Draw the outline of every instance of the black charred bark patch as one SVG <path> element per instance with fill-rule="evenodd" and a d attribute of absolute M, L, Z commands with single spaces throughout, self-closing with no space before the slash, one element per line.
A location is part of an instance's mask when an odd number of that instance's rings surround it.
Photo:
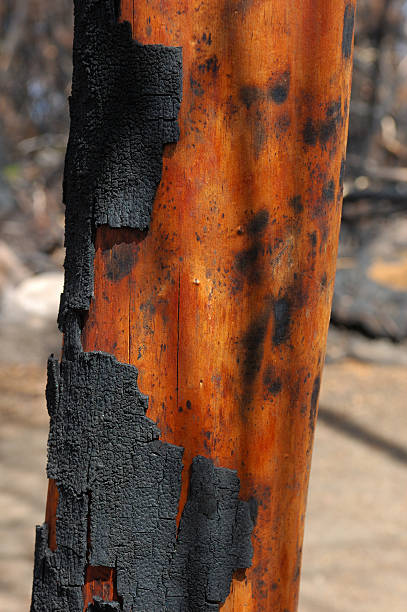
<path fill-rule="evenodd" d="M 177 141 L 179 137 L 177 118 L 182 96 L 182 48 L 138 44 L 132 38 L 131 25 L 127 22 L 119 23 L 117 4 L 112 0 L 75 0 L 75 17 L 72 94 L 70 100 L 71 127 L 65 162 L 64 185 L 64 200 L 66 207 L 66 235 L 65 284 L 60 306 L 59 323 L 61 331 L 65 331 L 65 317 L 69 310 L 88 311 L 93 291 L 94 232 L 98 225 L 106 224 L 112 227 L 127 227 L 142 230 L 148 229 L 155 193 L 161 178 L 163 145 Z"/>
<path fill-rule="evenodd" d="M 235 471 L 214 467 L 209 459 L 197 456 L 193 461 L 188 500 L 182 514 L 178 538 L 176 528 L 181 482 L 183 448 L 160 441 L 157 425 L 146 417 L 147 399 L 137 388 L 138 373 L 134 366 L 120 363 L 110 354 L 91 351 L 60 363 L 53 357 L 49 359 L 47 393 L 50 421 L 48 476 L 56 481 L 59 493 L 57 516 L 57 549 L 53 552 L 47 546 L 48 535 L 46 525 L 37 528 L 37 539 L 31 612 L 58 611 L 82 611 L 82 589 L 87 564 L 115 568 L 118 594 L 122 603 L 119 609 L 115 603 L 95 604 L 93 610 L 215 610 L 228 597 L 233 571 L 250 566 L 252 555 L 251 535 L 253 527 L 250 504 L 239 499 L 240 482 Z"/>
<path fill-rule="evenodd" d="M 238 498 L 240 485 L 236 472 L 223 468 L 215 468 L 211 461 L 203 457 L 196 457 L 192 465 L 189 498 L 185 506 L 180 524 L 176 549 L 169 571 L 169 585 L 167 593 L 167 610 L 219 610 L 219 602 L 224 602 L 229 593 L 231 581 L 234 571 L 248 567 L 251 563 L 252 554 L 251 535 L 253 521 L 249 502 L 243 502 Z"/>

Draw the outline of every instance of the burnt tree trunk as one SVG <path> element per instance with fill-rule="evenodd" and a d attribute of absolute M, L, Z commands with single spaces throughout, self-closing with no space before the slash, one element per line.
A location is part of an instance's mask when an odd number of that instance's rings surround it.
<path fill-rule="evenodd" d="M 64 180 L 66 212 L 66 282 L 58 321 L 65 340 L 61 362 L 49 360 L 47 398 L 51 420 L 48 468 L 50 483 L 45 524 L 37 529 L 32 610 L 201 610 L 294 612 L 297 608 L 305 508 L 313 438 L 335 272 L 347 132 L 355 3 L 351 0 L 205 0 L 76 0 L 71 125 Z"/>

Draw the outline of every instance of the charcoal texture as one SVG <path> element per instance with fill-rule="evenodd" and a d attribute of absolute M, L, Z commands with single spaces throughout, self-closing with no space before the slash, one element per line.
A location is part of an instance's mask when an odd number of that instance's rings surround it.
<path fill-rule="evenodd" d="M 81 312 L 88 310 L 93 292 L 94 234 L 98 225 L 106 224 L 112 227 L 126 227 L 144 230 L 149 226 L 153 203 L 162 172 L 163 144 L 176 142 L 180 136 L 177 120 L 182 94 L 182 48 L 157 45 L 142 45 L 133 40 L 130 23 L 118 21 L 118 3 L 113 0 L 74 0 L 75 16 L 72 93 L 69 101 L 71 124 L 65 163 L 63 196 L 66 207 L 66 221 L 65 240 L 66 250 L 64 291 L 61 300 L 59 323 L 61 331 L 67 332 L 67 315 L 70 310 Z"/>
<path fill-rule="evenodd" d="M 46 527 L 38 528 L 32 612 L 68 610 L 77 610 L 87 564 L 115 568 L 118 592 L 124 611 L 214 611 L 228 596 L 233 571 L 250 566 L 252 555 L 251 535 L 253 526 L 249 503 L 239 500 L 239 479 L 233 470 L 215 467 L 209 459 L 198 456 L 193 460 L 188 499 L 183 511 L 178 536 L 176 526 L 180 493 L 183 448 L 159 441 L 159 429 L 146 415 L 148 400 L 137 387 L 138 372 L 134 366 L 120 363 L 111 355 L 99 352 L 82 352 L 73 359 L 59 362 L 53 357 L 49 358 L 47 393 L 50 426 L 47 475 L 56 481 L 59 492 L 57 519 L 57 551 L 48 550 Z"/>
<path fill-rule="evenodd" d="M 182 514 L 176 547 L 170 566 L 166 605 L 166 610 L 207 611 L 219 609 L 218 602 L 224 602 L 229 593 L 233 572 L 250 566 L 253 552 L 251 541 L 253 523 L 248 502 L 239 500 L 240 483 L 235 471 L 224 468 L 216 468 L 209 459 L 199 456 L 193 459 L 188 500 Z"/>
<path fill-rule="evenodd" d="M 53 553 L 48 547 L 48 525 L 37 526 L 36 536 L 33 586 L 31 608 L 31 612 L 80 612 L 83 607 L 82 589 L 80 584 L 69 584 L 69 556 L 64 548 Z"/>

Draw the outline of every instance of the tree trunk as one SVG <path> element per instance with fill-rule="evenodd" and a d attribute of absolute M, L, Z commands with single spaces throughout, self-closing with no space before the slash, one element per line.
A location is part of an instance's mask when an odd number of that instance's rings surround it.
<path fill-rule="evenodd" d="M 149 398 L 147 415 L 160 429 L 160 453 L 172 453 L 173 445 L 184 448 L 182 480 L 179 485 L 178 541 L 171 544 L 176 553 L 160 571 L 166 585 L 159 605 L 150 593 L 152 566 L 147 563 L 148 577 L 130 585 L 128 565 L 136 557 L 160 558 L 163 544 L 153 526 L 146 527 L 138 553 L 126 551 L 126 562 L 100 562 L 105 557 L 95 552 L 98 527 L 109 530 L 98 513 L 100 490 L 89 483 L 74 495 L 87 495 L 86 578 L 82 588 L 85 611 L 95 596 L 120 605 L 122 610 L 198 610 L 294 612 L 297 608 L 306 498 L 320 382 L 332 299 L 341 207 L 350 89 L 354 2 L 349 0 L 286 0 L 278 2 L 255 0 L 136 0 L 122 0 L 120 20 L 130 22 L 137 46 L 163 45 L 162 49 L 182 47 L 182 101 L 178 116 L 180 138 L 164 138 L 162 169 L 148 228 L 140 222 L 103 222 L 98 212 L 91 241 L 94 248 L 94 287 L 89 309 L 68 305 L 61 325 L 66 337 L 63 362 L 74 364 L 82 352 L 102 351 L 138 368 L 138 389 Z M 65 520 L 62 507 L 55 519 L 59 492 L 64 491 L 64 509 L 70 489 L 58 470 L 52 468 L 46 519 L 51 556 L 64 546 L 58 535 Z M 173 84 L 170 92 L 154 92 L 154 103 L 160 98 L 159 122 L 174 121 L 175 96 Z M 152 119 L 150 81 L 155 79 L 155 64 L 139 86 L 147 109 L 145 123 Z M 147 488 L 150 477 L 137 461 L 136 477 Z M 78 348 L 72 323 L 73 311 L 81 331 L 82 347 Z M 58 394 L 75 369 L 72 364 L 69 375 L 58 374 Z M 154 504 L 145 506 L 140 521 L 148 523 Z M 171 531 L 177 513 L 164 514 Z M 119 508 L 112 521 L 120 524 L 124 515 Z M 155 162 L 148 158 L 143 170 L 148 174 Z M 114 447 L 109 457 L 122 469 Z M 114 117 L 104 130 L 118 130 Z M 72 406 L 72 399 L 65 398 L 58 405 Z M 86 442 L 89 454 L 95 442 L 89 437 Z M 224 517 L 232 511 L 237 518 L 231 522 Z M 102 0 L 98 4 L 113 5 L 113 0 Z M 43 562 L 37 545 L 37 564 Z M 101 459 L 101 470 L 111 470 Z M 120 488 L 131 486 L 123 479 Z M 98 165 L 105 163 L 99 152 Z M 125 163 L 118 172 L 127 173 Z M 125 420 L 116 425 L 126 429 Z"/>

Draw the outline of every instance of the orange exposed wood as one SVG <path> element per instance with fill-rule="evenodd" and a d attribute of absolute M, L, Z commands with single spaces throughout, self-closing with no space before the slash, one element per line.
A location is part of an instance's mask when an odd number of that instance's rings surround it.
<path fill-rule="evenodd" d="M 55 480 L 49 478 L 48 485 L 47 500 L 45 516 L 45 521 L 48 526 L 48 545 L 51 550 L 55 551 L 57 547 L 56 538 L 56 515 L 59 495 Z"/>
<path fill-rule="evenodd" d="M 191 460 L 197 453 L 212 458 L 216 465 L 236 469 L 241 482 L 241 498 L 254 498 L 259 503 L 252 567 L 233 581 L 231 593 L 221 611 L 251 611 L 294 612 L 297 608 L 305 508 L 318 394 L 332 298 L 342 197 L 340 178 L 346 145 L 352 59 L 342 52 L 345 7 L 354 7 L 354 1 L 332 0 L 150 0 L 122 1 L 122 17 L 132 22 L 134 37 L 142 44 L 162 44 L 183 47 L 184 82 L 180 119 L 180 143 L 165 148 L 162 179 L 157 193 L 150 230 L 145 233 L 101 227 L 96 234 L 95 295 L 83 333 L 84 350 L 104 350 L 138 367 L 140 390 L 149 396 L 148 416 L 159 424 L 162 440 L 185 447 L 182 509 Z M 98 577 L 91 576 L 84 589 L 89 602 Z"/>

